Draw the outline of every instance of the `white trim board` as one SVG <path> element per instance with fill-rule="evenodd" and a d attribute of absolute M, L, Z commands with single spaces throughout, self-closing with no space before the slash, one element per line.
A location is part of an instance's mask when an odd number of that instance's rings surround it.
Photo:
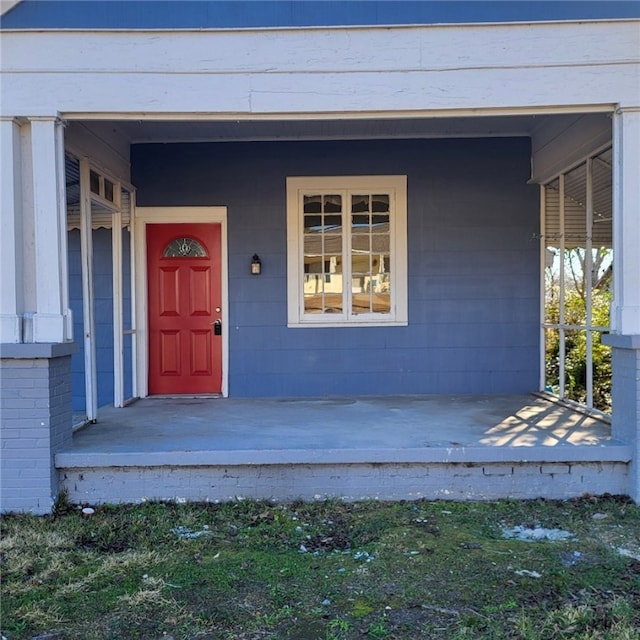
<path fill-rule="evenodd" d="M 584 21 L 539 23 L 428 25 L 381 27 L 293 28 L 279 32 L 276 38 L 270 30 L 187 31 L 173 30 L 125 30 L 121 31 L 80 29 L 68 30 L 6 31 L 3 35 L 3 66 L 6 71 L 94 73 L 99 75 L 112 73 L 201 74 L 252 74 L 287 75 L 304 70 L 312 74 L 336 71 L 367 72 L 435 70 L 482 70 L 490 68 L 520 68 L 622 64 L 637 60 L 638 20 L 630 19 L 615 21 Z M 73 55 L 73 51 L 81 51 L 83 55 Z"/>
<path fill-rule="evenodd" d="M 233 114 L 398 112 L 419 110 L 551 108 L 566 105 L 585 106 L 601 104 L 631 106 L 638 105 L 637 79 L 639 70 L 640 20 L 579 22 L 510 25 L 397 27 L 385 29 L 294 29 L 274 34 L 268 31 L 188 32 L 124 32 L 56 31 L 3 33 L 3 110 L 4 114 L 152 113 Z"/>
<path fill-rule="evenodd" d="M 135 207 L 135 299 L 137 324 L 136 341 L 136 380 L 139 397 L 148 396 L 148 310 L 146 228 L 146 224 L 192 223 L 209 223 L 221 225 L 221 277 L 223 333 L 222 338 L 222 397 L 228 397 L 229 330 L 228 296 L 228 259 L 227 208 L 222 206 L 210 207 Z"/>
<path fill-rule="evenodd" d="M 369 108 L 356 111 L 330 111 L 317 109 L 313 111 L 256 113 L 245 111 L 223 112 L 203 112 L 121 111 L 66 111 L 59 116 L 72 121 L 105 121 L 122 122 L 143 120 L 150 122 L 236 122 L 271 122 L 344 120 L 382 120 L 427 118 L 434 119 L 499 117 L 519 116 L 580 115 L 594 113 L 613 113 L 616 107 L 615 102 L 610 101 L 605 103 L 513 107 L 509 106 L 484 108 L 434 108 L 399 109 L 380 111 Z M 0 116 L 0 120 L 11 120 L 11 116 Z"/>

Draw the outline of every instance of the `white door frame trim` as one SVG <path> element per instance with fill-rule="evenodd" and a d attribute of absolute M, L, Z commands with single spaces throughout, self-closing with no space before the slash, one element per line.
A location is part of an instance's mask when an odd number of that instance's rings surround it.
<path fill-rule="evenodd" d="M 98 390 L 96 340 L 95 305 L 93 255 L 92 204 L 90 185 L 90 175 L 91 167 L 89 158 L 85 156 L 79 159 L 80 183 L 80 231 L 82 287 L 83 325 L 84 367 L 85 389 L 85 405 L 86 421 L 95 422 L 97 418 L 98 402 Z"/>
<path fill-rule="evenodd" d="M 135 288 L 137 329 L 136 336 L 136 367 L 137 387 L 140 397 L 146 397 L 148 393 L 148 308 L 147 267 L 146 224 L 192 223 L 209 223 L 221 225 L 221 275 L 222 311 L 223 332 L 222 337 L 222 397 L 228 397 L 228 344 L 229 324 L 228 301 L 228 255 L 227 232 L 227 208 L 222 206 L 204 207 L 188 207 L 136 207 L 135 214 Z"/>

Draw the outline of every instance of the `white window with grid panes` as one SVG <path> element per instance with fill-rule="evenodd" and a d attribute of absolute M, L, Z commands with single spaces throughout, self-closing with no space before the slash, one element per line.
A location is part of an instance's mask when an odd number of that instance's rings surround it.
<path fill-rule="evenodd" d="M 406 176 L 342 176 L 338 177 L 287 177 L 288 295 L 288 327 L 407 325 L 407 310 L 407 235 Z"/>

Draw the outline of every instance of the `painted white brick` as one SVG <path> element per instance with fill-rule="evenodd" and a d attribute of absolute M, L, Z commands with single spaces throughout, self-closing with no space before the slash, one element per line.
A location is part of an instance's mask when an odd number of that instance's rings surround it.
<path fill-rule="evenodd" d="M 26 449 L 22 448 L 10 449 L 5 449 L 3 446 L 2 450 L 3 454 L 3 458 L 12 458 L 16 460 L 35 461 L 39 464 L 48 464 L 51 457 L 49 452 L 45 451 L 38 451 L 31 448 Z"/>
<path fill-rule="evenodd" d="M 3 462 L 1 471 L 4 477 L 5 472 L 12 469 L 34 468 L 40 466 L 41 461 L 35 459 L 31 460 L 17 459 L 18 458 L 7 457 Z"/>
<path fill-rule="evenodd" d="M 19 418 L 17 419 L 13 419 L 10 423 L 7 421 L 3 421 L 2 430 L 3 438 L 5 433 L 10 433 L 14 432 L 23 434 L 25 429 L 29 429 L 34 427 L 34 425 L 41 426 L 43 421 L 42 419 L 26 418 Z"/>
<path fill-rule="evenodd" d="M 315 496 L 344 498 L 352 500 L 367 498 L 391 499 L 444 498 L 459 500 L 476 500 L 495 499 L 506 496 L 521 498 L 547 497 L 560 499 L 580 496 L 585 493 L 625 493 L 627 465 L 620 463 L 592 464 L 575 464 L 572 474 L 563 474 L 556 480 L 556 474 L 540 473 L 540 464 L 521 464 L 507 467 L 511 470 L 505 475 L 505 465 L 496 465 L 498 474 L 487 473 L 491 466 L 486 465 L 468 468 L 470 475 L 462 477 L 454 475 L 458 465 L 428 465 L 429 475 L 424 474 L 426 465 L 385 465 L 374 468 L 370 465 L 294 465 L 290 467 L 238 467 L 232 470 L 213 467 L 191 468 L 135 468 L 66 470 L 62 475 L 62 484 L 69 492 L 70 500 L 77 502 L 138 502 L 144 499 L 166 499 L 183 498 L 196 501 L 226 501 L 240 496 L 248 498 L 286 500 L 300 499 L 313 500 Z"/>
<path fill-rule="evenodd" d="M 500 465 L 483 466 L 483 474 L 487 476 L 508 476 L 513 475 L 514 471 L 514 467 L 511 465 Z"/>
<path fill-rule="evenodd" d="M 35 421 L 35 428 L 33 422 L 29 423 L 29 432 L 30 439 L 47 439 L 49 431 L 48 428 L 41 425 L 40 421 Z M 25 429 L 3 429 L 3 435 L 2 433 L 3 440 L 25 442 Z"/>
<path fill-rule="evenodd" d="M 540 466 L 540 473 L 547 474 L 571 474 L 571 465 L 565 464 L 544 464 Z"/>
<path fill-rule="evenodd" d="M 70 356 L 51 359 L 5 359 L 1 360 L 4 393 L 0 398 L 0 409 L 2 413 L 2 438 L 1 455 L 2 481 L 0 489 L 0 511 L 22 511 L 40 514 L 49 513 L 58 491 L 57 472 L 53 466 L 53 459 L 58 446 L 71 440 L 71 403 L 68 391 L 70 376 Z"/>
<path fill-rule="evenodd" d="M 35 398 L 27 398 L 20 396 L 13 397 L 13 398 L 4 396 L 3 401 L 3 412 L 9 409 L 20 409 L 25 410 L 31 408 L 35 408 L 37 402 Z"/>

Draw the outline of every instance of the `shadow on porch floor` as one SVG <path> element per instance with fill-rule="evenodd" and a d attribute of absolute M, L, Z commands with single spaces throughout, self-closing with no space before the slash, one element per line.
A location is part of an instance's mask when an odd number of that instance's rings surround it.
<path fill-rule="evenodd" d="M 314 399 L 243 399 L 150 397 L 122 409 L 100 408 L 98 422 L 75 433 L 71 447 L 56 454 L 57 467 L 160 465 L 425 462 L 579 461 L 618 461 L 630 459 L 630 447 L 611 439 L 609 424 L 572 408 L 536 395 L 508 395 L 504 396 L 411 396 L 376 398 L 371 397 Z"/>

